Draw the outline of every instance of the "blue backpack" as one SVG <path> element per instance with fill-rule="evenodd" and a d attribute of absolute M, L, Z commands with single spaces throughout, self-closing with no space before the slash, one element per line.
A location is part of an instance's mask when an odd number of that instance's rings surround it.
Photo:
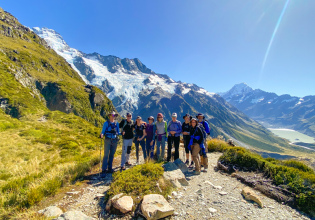
<path fill-rule="evenodd" d="M 205 127 L 202 125 L 204 124 L 198 123 L 197 128 L 198 126 L 201 130 L 203 134 L 203 137 L 206 138 L 207 136 L 207 132 L 206 134 Z"/>

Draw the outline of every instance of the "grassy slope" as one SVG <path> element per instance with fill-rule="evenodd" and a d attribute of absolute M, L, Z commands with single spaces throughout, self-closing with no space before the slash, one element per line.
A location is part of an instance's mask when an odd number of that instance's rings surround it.
<path fill-rule="evenodd" d="M 69 65 L 66 61 L 43 43 L 39 37 L 25 28 L 12 16 L 0 9 L 0 98 L 8 99 L 11 111 L 0 109 L 0 218 L 4 218 L 15 212 L 34 205 L 44 197 L 55 194 L 59 187 L 80 177 L 92 166 L 98 162 L 100 141 L 97 137 L 100 132 L 100 125 L 106 120 L 101 116 L 115 108 L 105 94 L 97 88 L 91 87 L 92 93 L 99 93 L 104 96 L 104 101 L 96 107 L 91 107 L 90 96 L 91 92 L 85 92 L 85 84 L 80 77 Z M 46 83 L 56 83 L 71 105 L 71 113 L 67 114 L 57 111 L 51 111 L 47 108 L 45 99 L 36 88 L 36 83 L 48 84 Z M 45 120 L 41 120 L 44 116 Z"/>

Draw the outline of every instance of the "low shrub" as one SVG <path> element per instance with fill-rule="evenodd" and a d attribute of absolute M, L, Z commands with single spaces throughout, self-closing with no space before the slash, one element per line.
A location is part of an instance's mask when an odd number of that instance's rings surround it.
<path fill-rule="evenodd" d="M 124 171 L 115 173 L 113 176 L 113 181 L 111 187 L 107 193 L 106 197 L 107 199 L 117 194 L 122 193 L 135 197 L 139 196 L 142 197 L 147 194 L 160 194 L 164 196 L 164 197 L 170 194 L 172 187 L 171 183 L 163 179 L 164 170 L 160 163 L 153 163 L 152 162 L 139 165 Z M 156 184 L 159 183 L 159 186 L 162 191 L 161 193 Z"/>

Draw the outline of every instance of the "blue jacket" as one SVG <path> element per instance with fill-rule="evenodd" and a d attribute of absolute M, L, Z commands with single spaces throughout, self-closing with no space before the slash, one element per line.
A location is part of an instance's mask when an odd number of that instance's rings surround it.
<path fill-rule="evenodd" d="M 182 127 L 181 122 L 177 120 L 176 122 L 170 121 L 168 125 L 167 131 L 169 132 L 172 131 L 176 131 L 175 135 L 173 136 L 177 137 L 180 136 L 180 135 L 182 131 Z M 170 132 L 169 135 L 171 136 Z"/>
<path fill-rule="evenodd" d="M 205 131 L 209 136 L 210 134 L 210 127 L 207 121 L 203 121 L 198 123 L 202 124 L 205 129 Z"/>
<path fill-rule="evenodd" d="M 102 132 L 101 133 L 107 138 L 118 138 L 118 135 L 121 135 L 119 127 L 119 123 L 117 122 L 109 123 L 111 122 L 107 121 L 103 124 Z"/>

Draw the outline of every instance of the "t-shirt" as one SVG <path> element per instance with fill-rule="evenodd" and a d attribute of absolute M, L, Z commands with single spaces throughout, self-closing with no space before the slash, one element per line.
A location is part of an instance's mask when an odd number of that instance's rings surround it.
<path fill-rule="evenodd" d="M 139 127 L 137 124 L 134 125 L 135 129 L 136 137 L 137 137 L 141 138 L 143 135 L 143 131 L 146 127 L 146 125 L 145 124 L 141 124 Z"/>
<path fill-rule="evenodd" d="M 182 132 L 188 132 L 189 134 L 190 130 L 190 126 L 189 123 L 183 122 L 182 127 Z"/>
<path fill-rule="evenodd" d="M 123 119 L 119 124 L 119 128 L 122 128 L 122 131 L 125 131 L 125 135 L 123 135 L 123 138 L 126 139 L 132 139 L 134 136 L 133 132 L 134 124 L 131 120 L 129 123 L 126 119 Z"/>
<path fill-rule="evenodd" d="M 156 125 L 152 124 L 147 124 L 145 129 L 146 131 L 146 139 L 148 140 L 152 140 L 154 135 L 154 126 Z"/>

